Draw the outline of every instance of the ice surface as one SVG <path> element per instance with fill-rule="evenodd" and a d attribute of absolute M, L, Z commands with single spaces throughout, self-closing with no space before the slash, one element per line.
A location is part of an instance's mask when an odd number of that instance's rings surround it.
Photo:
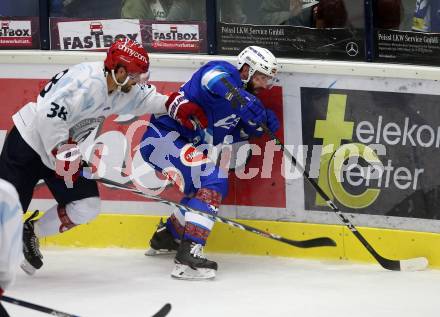
<path fill-rule="evenodd" d="M 150 316 L 168 301 L 173 307 L 169 316 L 190 317 L 274 316 L 317 317 L 323 316 L 378 317 L 382 316 L 415 317 L 440 317 L 440 270 L 418 272 L 387 272 L 377 265 L 364 265 L 339 262 L 324 262 L 281 258 L 259 257 L 236 255 L 210 254 L 209 258 L 219 262 L 219 269 L 216 279 L 212 281 L 186 281 L 174 280 L 169 276 L 173 266 L 173 256 L 145 257 L 142 250 L 104 249 L 45 249 L 44 254 L 44 267 L 32 278 L 19 271 L 15 286 L 6 292 L 7 295 L 84 317 L 143 317 Z M 4 303 L 11 316 L 27 317 L 50 316 L 10 304 Z"/>

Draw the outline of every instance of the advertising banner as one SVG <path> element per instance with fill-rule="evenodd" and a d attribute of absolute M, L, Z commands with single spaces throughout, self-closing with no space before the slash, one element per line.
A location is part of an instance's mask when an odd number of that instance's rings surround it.
<path fill-rule="evenodd" d="M 308 58 L 327 59 L 349 60 L 356 61 L 364 60 L 365 55 L 363 30 L 351 29 L 318 29 L 294 26 L 274 25 L 257 25 L 235 24 L 218 22 L 218 53 L 228 55 L 236 55 L 247 46 L 254 45 L 262 46 L 270 50 L 278 57 Z"/>
<path fill-rule="evenodd" d="M 174 52 L 203 53 L 207 51 L 206 30 L 206 23 L 202 22 L 181 22 L 177 23 L 130 19 L 84 19 L 50 18 L 51 32 L 51 49 L 62 50 L 81 50 L 104 51 L 116 40 L 122 38 L 128 38 L 140 42 L 150 52 Z"/>
<path fill-rule="evenodd" d="M 0 17 L 0 49 L 36 49 L 40 48 L 39 25 L 39 21 L 38 17 Z"/>
<path fill-rule="evenodd" d="M 152 31 L 152 43 L 151 45 L 154 50 L 161 51 L 177 51 L 200 52 L 200 34 L 198 25 L 188 25 L 166 24 L 160 24 L 154 23 L 151 25 Z"/>
<path fill-rule="evenodd" d="M 434 232 L 440 232 L 440 222 L 432 219 L 439 219 L 438 164 L 437 154 L 440 146 L 440 107 L 440 84 L 433 80 L 317 73 L 311 65 L 312 73 L 280 72 L 278 85 L 269 94 L 260 96 L 266 106 L 275 111 L 282 125 L 277 135 L 302 166 L 336 204 L 358 226 Z M 221 148 L 229 164 L 229 193 L 220 210 L 222 215 L 236 218 L 335 224 L 340 224 L 339 218 L 326 205 L 297 169 L 266 136 L 232 147 L 227 144 Z M 166 179 L 145 164 L 137 147 L 150 117 L 112 116 L 105 119 L 99 129 L 93 131 L 87 140 L 96 145 L 105 144 L 108 152 L 93 152 L 98 171 L 105 171 L 104 176 L 123 184 L 132 184 L 134 179 L 151 188 L 164 185 Z M 33 100 L 53 75 L 69 67 L 69 64 L 46 64 L 42 58 L 42 64 L 0 64 L 0 98 L 4 101 L 0 125 L 0 148 L 4 142 L 7 132 L 12 126 L 11 115 L 26 103 Z M 170 210 L 166 205 L 149 201 L 132 194 L 100 185 L 103 212 L 161 215 L 168 215 Z M 177 91 L 196 69 L 192 61 L 180 66 L 166 67 L 160 59 L 151 64 L 152 83 L 163 93 Z M 34 208 L 46 209 L 53 205 L 52 196 L 43 183 L 35 192 Z M 178 201 L 182 195 L 176 186 L 168 186 L 160 195 Z M 246 154 L 245 158 L 232 155 L 239 152 Z M 244 167 L 250 149 L 253 154 Z M 339 71 L 339 64 L 335 63 L 334 72 Z M 408 66 L 399 66 L 404 72 Z"/>
<path fill-rule="evenodd" d="M 387 63 L 392 62 L 416 64 L 434 65 L 437 66 L 440 62 L 440 33 L 427 33 L 379 29 L 375 31 L 376 38 L 375 43 L 375 60 L 381 62 Z"/>
<path fill-rule="evenodd" d="M 84 144 L 84 153 L 88 153 L 88 149 L 92 149 L 97 159 L 92 161 L 98 172 L 105 171 L 104 177 L 111 179 L 122 184 L 130 185 L 135 181 L 146 187 L 162 186 L 166 181 L 164 176 L 156 172 L 143 161 L 138 148 L 141 138 L 148 125 L 149 115 L 136 118 L 129 116 L 113 116 L 109 117 L 92 133 Z M 267 161 L 267 154 L 274 145 L 266 137 L 251 142 L 255 144 L 252 148 L 254 155 L 249 158 L 247 166 L 243 167 L 246 161 L 231 160 L 229 179 L 229 193 L 224 201 L 224 205 L 237 206 L 249 206 L 266 207 L 266 213 L 269 207 L 284 208 L 286 204 L 286 198 L 285 181 L 282 175 L 282 156 L 280 152 L 272 153 Z M 0 99 L 4 101 L 2 107 L 3 111 L 0 123 L 0 150 L 3 144 L 7 132 L 13 125 L 11 116 L 27 102 L 34 101 L 39 92 L 47 83 L 48 79 L 6 79 L 0 77 L 0 85 L 5 88 L 0 91 Z M 105 201 L 114 202 L 113 209 L 122 212 L 120 202 L 146 202 L 146 199 L 121 190 L 110 189 L 100 184 L 101 198 Z M 283 120 L 282 87 L 274 87 L 271 95 L 261 95 L 261 98 L 279 117 L 282 124 Z M 173 92 L 178 90 L 183 82 L 153 81 L 160 92 L 165 93 Z M 161 195 L 167 198 L 179 201 L 182 195 L 176 186 L 167 186 Z M 35 193 L 34 198 L 51 199 L 52 197 L 46 186 L 40 186 Z M 97 144 L 101 147 L 106 147 L 105 151 L 95 151 L 95 147 L 89 147 Z M 283 126 L 277 136 L 283 140 Z M 148 212 L 152 214 L 158 214 L 155 210 L 150 208 Z M 138 210 L 142 208 L 135 204 Z M 165 69 L 161 73 L 168 73 Z M 225 151 L 230 149 L 226 146 Z"/>
<path fill-rule="evenodd" d="M 360 90 L 313 88 L 302 87 L 301 93 L 302 131 L 304 144 L 307 148 L 308 160 L 306 167 L 311 176 L 335 203 L 345 212 L 415 218 L 440 219 L 440 171 L 438 167 L 440 140 L 440 96 L 436 95 Z M 329 210 L 324 201 L 311 186 L 305 184 L 305 209 L 310 210 Z"/>
<path fill-rule="evenodd" d="M 64 50 L 105 50 L 116 40 L 120 38 L 127 38 L 141 42 L 140 25 L 138 20 L 124 20 L 120 20 L 78 21 L 67 21 L 58 23 L 59 45 L 59 49 Z"/>

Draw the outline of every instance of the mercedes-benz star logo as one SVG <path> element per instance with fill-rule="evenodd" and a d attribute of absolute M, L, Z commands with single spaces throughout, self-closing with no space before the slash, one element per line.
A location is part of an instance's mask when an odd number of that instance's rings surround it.
<path fill-rule="evenodd" d="M 348 55 L 352 57 L 357 55 L 359 53 L 359 49 L 357 44 L 354 42 L 348 42 L 346 46 L 346 51 Z"/>

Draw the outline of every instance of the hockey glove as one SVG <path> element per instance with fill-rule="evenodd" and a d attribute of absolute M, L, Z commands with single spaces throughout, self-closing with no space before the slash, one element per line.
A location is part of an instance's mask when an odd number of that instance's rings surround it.
<path fill-rule="evenodd" d="M 241 90 L 241 92 L 246 101 L 247 99 L 247 104 L 242 106 L 240 109 L 240 117 L 243 121 L 247 128 L 246 130 L 250 132 L 250 133 L 254 135 L 258 135 L 262 133 L 261 125 L 267 121 L 266 112 L 265 108 L 261 103 L 258 98 L 251 94 Z"/>
<path fill-rule="evenodd" d="M 205 129 L 208 124 L 208 120 L 204 111 L 199 105 L 186 99 L 182 93 L 173 92 L 170 96 L 167 101 L 165 105 L 167 109 L 169 116 L 179 122 L 183 126 L 191 130 L 195 130 L 198 128 Z"/>
<path fill-rule="evenodd" d="M 83 163 L 81 159 L 82 155 L 80 150 L 76 142 L 71 141 L 61 144 L 52 151 L 55 158 L 55 172 L 58 177 L 62 178 L 66 181 L 66 185 L 70 188 L 73 187 L 73 183 L 75 183 L 79 177 L 81 172 Z"/>
<path fill-rule="evenodd" d="M 266 109 L 266 113 L 267 119 L 266 126 L 267 124 L 268 129 L 274 133 L 280 128 L 280 124 L 278 119 L 274 112 L 272 110 L 268 109 Z"/>

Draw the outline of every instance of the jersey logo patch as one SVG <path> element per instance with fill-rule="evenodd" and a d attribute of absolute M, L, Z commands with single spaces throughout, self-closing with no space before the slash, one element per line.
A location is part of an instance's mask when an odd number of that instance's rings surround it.
<path fill-rule="evenodd" d="M 69 129 L 69 135 L 75 142 L 80 143 L 84 141 L 92 132 L 92 131 L 104 122 L 105 118 L 104 116 L 100 116 L 96 118 L 87 118 L 82 120 Z"/>
<path fill-rule="evenodd" d="M 181 149 L 180 158 L 182 162 L 185 166 L 198 166 L 211 162 L 209 158 L 195 147 L 191 145 L 187 144 Z"/>
<path fill-rule="evenodd" d="M 231 114 L 231 115 L 220 120 L 214 123 L 214 127 L 221 127 L 225 129 L 230 129 L 236 126 L 240 119 L 236 114 Z"/>

